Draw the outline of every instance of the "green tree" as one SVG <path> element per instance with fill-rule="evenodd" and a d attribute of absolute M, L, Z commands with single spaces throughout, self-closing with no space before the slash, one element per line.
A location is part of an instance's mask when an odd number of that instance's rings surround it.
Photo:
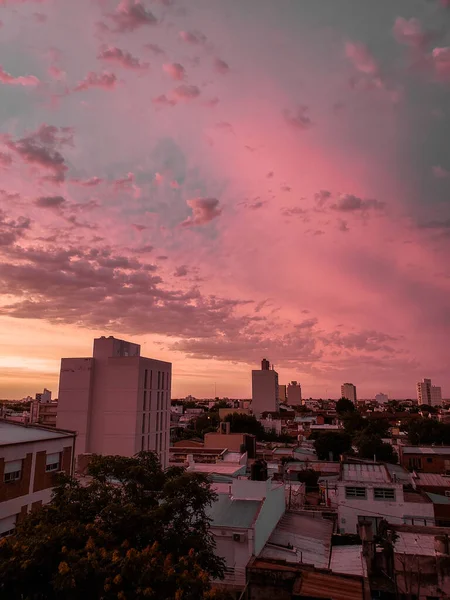
<path fill-rule="evenodd" d="M 350 435 L 344 432 L 325 432 L 320 434 L 315 441 L 314 445 L 318 458 L 322 460 L 329 460 L 330 454 L 331 454 L 333 460 L 339 460 L 339 455 L 350 453 L 352 450 L 352 441 Z"/>
<path fill-rule="evenodd" d="M 398 462 L 398 456 L 391 444 L 383 442 L 381 437 L 376 434 L 371 434 L 364 431 L 356 435 L 354 439 L 354 443 L 358 450 L 358 457 L 364 459 L 373 459 L 375 456 L 377 461 L 393 463 L 394 464 Z"/>
<path fill-rule="evenodd" d="M 262 425 L 254 416 L 236 413 L 232 413 L 227 415 L 224 421 L 230 423 L 230 433 L 246 433 L 255 435 L 258 440 L 262 440 L 264 438 L 265 432 Z"/>
<path fill-rule="evenodd" d="M 16 598 L 24 600 L 73 600 L 81 598 L 88 600 L 143 600 L 148 598 L 174 600 L 196 600 L 210 597 L 210 578 L 223 576 L 224 562 L 214 555 L 214 542 L 209 530 L 207 507 L 216 499 L 205 476 L 185 472 L 182 468 L 171 468 L 164 472 L 153 453 L 141 453 L 136 457 L 94 457 L 89 467 L 90 481 L 85 485 L 64 476 L 55 490 L 51 503 L 32 513 L 17 526 L 16 534 L 0 541 L 0 598 Z"/>
<path fill-rule="evenodd" d="M 342 421 L 345 432 L 350 435 L 354 435 L 355 433 L 364 429 L 367 425 L 367 420 L 363 418 L 361 414 L 357 411 L 351 411 L 347 412 L 344 412 L 342 416 Z"/>
<path fill-rule="evenodd" d="M 336 403 L 336 408 L 335 406 L 336 411 L 339 415 L 343 415 L 345 413 L 350 412 L 354 412 L 356 409 L 355 405 L 351 401 L 346 398 L 342 397 Z"/>
<path fill-rule="evenodd" d="M 411 421 L 408 427 L 408 439 L 410 443 L 414 445 L 429 444 L 439 444 L 450 445 L 450 425 L 428 418 L 418 418 Z"/>
<path fill-rule="evenodd" d="M 389 433 L 390 424 L 388 419 L 382 415 L 375 415 L 366 421 L 366 427 L 364 427 L 364 431 L 369 435 L 377 435 L 381 437 L 388 437 Z"/>
<path fill-rule="evenodd" d="M 212 412 L 216 412 L 220 409 L 229 408 L 229 403 L 227 400 L 223 399 L 218 399 L 213 406 L 209 409 L 211 413 Z"/>

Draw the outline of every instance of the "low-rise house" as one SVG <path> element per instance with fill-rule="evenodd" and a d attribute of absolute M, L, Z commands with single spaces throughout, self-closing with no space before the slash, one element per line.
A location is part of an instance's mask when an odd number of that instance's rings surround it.
<path fill-rule="evenodd" d="M 450 474 L 450 446 L 399 446 L 399 462 L 405 468 L 411 471 L 441 474 Z"/>
<path fill-rule="evenodd" d="M 420 473 L 413 472 L 412 475 L 413 484 L 416 489 L 450 497 L 450 476 L 444 476 L 439 474 L 429 473 Z"/>
<path fill-rule="evenodd" d="M 51 498 L 52 490 L 56 482 L 56 475 L 60 471 L 72 476 L 76 433 L 72 432 L 39 426 L 27 426 L 7 421 L 0 421 L 0 538 L 9 535 L 14 530 L 16 523 L 31 510 L 49 502 Z"/>
<path fill-rule="evenodd" d="M 412 490 L 404 489 L 402 482 L 394 481 L 385 465 L 381 463 L 373 463 L 355 462 L 353 463 L 341 463 L 341 469 L 338 481 L 332 486 L 328 486 L 326 502 L 338 511 L 338 529 L 340 533 L 351 534 L 358 534 L 360 522 L 371 522 L 376 534 L 380 521 L 386 520 L 394 524 L 434 525 L 434 511 L 432 502 L 425 494 Z"/>

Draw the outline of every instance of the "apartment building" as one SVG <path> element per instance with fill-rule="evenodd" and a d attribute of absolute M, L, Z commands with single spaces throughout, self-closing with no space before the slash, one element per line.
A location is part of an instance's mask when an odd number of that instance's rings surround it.
<path fill-rule="evenodd" d="M 75 432 L 66 431 L 36 426 L 27 426 L 22 424 L 1 420 L 0 425 L 0 538 L 12 533 L 18 521 L 31 510 L 49 502 L 51 498 L 52 490 L 56 482 L 55 474 L 62 471 L 69 475 L 73 475 L 73 461 L 75 445 Z"/>
<path fill-rule="evenodd" d="M 139 345 L 110 336 L 94 339 L 93 357 L 89 358 L 63 358 L 61 362 L 57 420 L 58 427 L 75 429 L 78 433 L 77 454 L 90 454 L 133 456 L 140 451 L 154 451 L 159 457 L 163 468 L 167 467 L 170 439 L 171 363 L 142 357 Z"/>
<path fill-rule="evenodd" d="M 330 507 L 336 509 L 338 514 L 338 528 L 340 533 L 355 534 L 359 532 L 359 525 L 363 522 L 370 522 L 375 534 L 382 519 L 386 520 L 393 524 L 434 525 L 434 511 L 433 504 L 426 494 L 410 490 L 404 490 L 404 484 L 395 477 L 391 475 L 385 464 L 375 463 L 341 463 L 341 467 L 338 481 L 326 490 Z"/>

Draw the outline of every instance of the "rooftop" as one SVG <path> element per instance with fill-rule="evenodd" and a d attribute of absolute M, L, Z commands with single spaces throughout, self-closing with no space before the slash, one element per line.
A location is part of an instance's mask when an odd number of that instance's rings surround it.
<path fill-rule="evenodd" d="M 63 438 L 74 436 L 74 432 L 50 429 L 28 425 L 28 426 L 18 423 L 5 421 L 1 420 L 0 423 L 0 446 L 4 446 L 13 444 L 30 443 L 40 441 Z"/>
<path fill-rule="evenodd" d="M 419 454 L 430 455 L 428 454 L 437 455 L 450 455 L 450 446 L 432 446 L 428 447 L 420 446 L 403 446 L 400 451 L 404 454 Z"/>
<path fill-rule="evenodd" d="M 363 576 L 367 575 L 365 566 L 365 562 L 362 556 L 362 545 L 345 545 L 343 546 L 333 546 L 331 556 L 329 568 L 336 573 L 342 573 Z"/>
<path fill-rule="evenodd" d="M 435 537 L 434 535 L 411 532 L 397 531 L 397 538 L 395 542 L 395 553 L 410 554 L 424 556 L 435 556 Z"/>
<path fill-rule="evenodd" d="M 370 463 L 346 463 L 342 464 L 341 479 L 343 481 L 375 483 L 383 482 L 387 483 L 391 482 L 390 476 L 384 464 Z"/>
<path fill-rule="evenodd" d="M 450 497 L 432 493 L 430 492 L 425 492 L 426 496 L 428 496 L 433 503 L 434 504 L 446 505 L 450 505 Z"/>
<path fill-rule="evenodd" d="M 193 472 L 209 474 L 218 474 L 223 475 L 236 476 L 240 474 L 245 474 L 247 466 L 233 463 L 221 462 L 219 463 L 191 463 L 187 469 L 189 472 Z"/>
<path fill-rule="evenodd" d="M 441 487 L 450 488 L 450 478 L 439 474 L 427 473 L 417 473 L 417 477 L 414 477 L 414 480 L 417 486 L 426 486 Z"/>
<path fill-rule="evenodd" d="M 263 501 L 261 500 L 249 500 L 233 499 L 227 494 L 218 494 L 218 500 L 212 504 L 208 511 L 208 515 L 212 520 L 211 526 L 216 527 L 225 527 L 247 529 L 251 527 L 256 518 Z"/>
<path fill-rule="evenodd" d="M 328 568 L 331 543 L 331 537 L 333 529 L 333 523 L 329 520 L 291 512 L 286 512 L 279 522 L 262 551 L 259 557 L 309 564 L 319 568 Z"/>

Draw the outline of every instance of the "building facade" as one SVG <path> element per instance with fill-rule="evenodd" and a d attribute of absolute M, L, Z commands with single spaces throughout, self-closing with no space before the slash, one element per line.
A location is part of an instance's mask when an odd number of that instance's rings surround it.
<path fill-rule="evenodd" d="M 379 405 L 384 405 L 388 403 L 389 399 L 387 394 L 382 393 L 378 393 L 375 397 L 375 402 Z"/>
<path fill-rule="evenodd" d="M 273 368 L 270 368 L 269 360 L 263 359 L 261 366 L 261 370 L 252 370 L 252 402 L 251 407 L 254 415 L 258 417 L 264 412 L 269 411 L 279 411 L 279 395 L 278 374 Z"/>
<path fill-rule="evenodd" d="M 356 386 L 351 383 L 344 383 L 341 387 L 341 396 L 342 398 L 346 398 L 355 404 L 357 403 L 357 399 Z"/>
<path fill-rule="evenodd" d="M 281 385 L 281 384 L 278 386 L 279 390 L 279 398 L 280 402 L 286 402 L 287 398 L 287 386 L 285 385 Z"/>
<path fill-rule="evenodd" d="M 417 399 L 419 405 L 440 406 L 442 403 L 442 396 L 441 387 L 432 385 L 431 379 L 425 377 L 422 381 L 417 383 Z"/>
<path fill-rule="evenodd" d="M 302 396 L 301 385 L 297 381 L 293 381 L 288 384 L 287 391 L 287 396 L 288 404 L 292 406 L 300 405 L 302 400 Z"/>
<path fill-rule="evenodd" d="M 92 358 L 62 358 L 61 365 L 58 404 L 57 425 L 64 428 L 70 427 L 77 431 L 77 454 L 93 453 L 105 455 L 132 456 L 142 450 L 155 451 L 164 469 L 167 465 L 170 440 L 171 363 L 140 357 L 140 345 L 110 337 L 95 338 Z"/>
<path fill-rule="evenodd" d="M 0 538 L 9 535 L 14 531 L 16 524 L 31 510 L 49 502 L 51 498 L 52 490 L 56 482 L 55 474 L 62 471 L 69 475 L 73 475 L 73 461 L 75 446 L 75 432 L 32 426 L 27 426 L 12 422 L 1 420 L 0 425 Z"/>

